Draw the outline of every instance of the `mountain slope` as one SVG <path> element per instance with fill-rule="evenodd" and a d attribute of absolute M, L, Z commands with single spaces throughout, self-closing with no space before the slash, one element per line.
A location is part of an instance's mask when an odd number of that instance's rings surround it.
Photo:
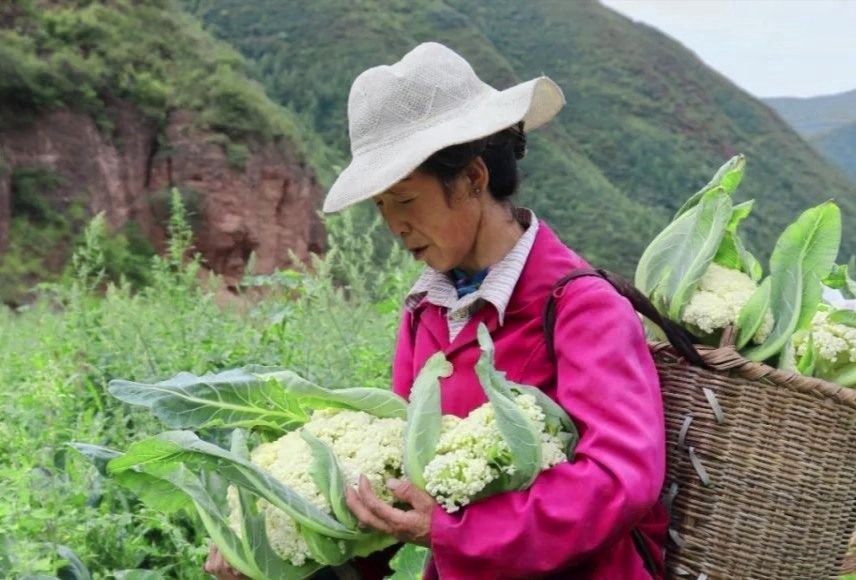
<path fill-rule="evenodd" d="M 19 0 L 0 3 L 0 281 L 0 302 L 18 303 L 34 283 L 58 277 L 85 221 L 102 210 L 116 235 L 106 253 L 113 258 L 110 273 L 135 279 L 146 274 L 147 257 L 162 243 L 170 188 L 178 187 L 196 225 L 195 247 L 203 254 L 205 265 L 233 282 L 241 275 L 252 251 L 262 271 L 290 265 L 289 250 L 302 257 L 324 246 L 324 232 L 316 213 L 322 195 L 307 162 L 314 154 L 297 120 L 267 98 L 261 86 L 246 77 L 244 58 L 203 30 L 197 21 L 174 6 L 172 0 L 128 0 L 56 2 Z"/>
<path fill-rule="evenodd" d="M 839 94 L 806 98 L 776 98 L 764 100 L 787 122 L 810 143 L 829 161 L 841 169 L 856 183 L 856 90 Z"/>
<path fill-rule="evenodd" d="M 850 123 L 811 138 L 811 143 L 832 162 L 838 165 L 856 184 L 856 120 Z"/>
<path fill-rule="evenodd" d="M 756 211 L 745 226 L 749 242 L 766 256 L 781 230 L 801 211 L 830 197 L 840 198 L 847 219 L 856 220 L 856 188 L 844 180 L 761 103 L 706 66 L 694 54 L 652 28 L 635 23 L 595 2 L 492 3 L 489 8 L 470 0 L 449 0 L 487 33 L 490 39 L 522 70 L 547 70 L 565 89 L 570 104 L 563 119 L 569 133 L 610 182 L 636 200 L 670 211 L 710 176 L 722 160 L 740 151 L 747 155 L 747 175 L 739 196 L 758 199 Z"/>
<path fill-rule="evenodd" d="M 856 220 L 856 189 L 765 106 L 710 69 L 685 48 L 649 27 L 638 25 L 594 2 L 437 0 L 421 3 L 364 1 L 346 5 L 325 0 L 310 3 L 276 0 L 188 0 L 187 6 L 215 32 L 257 63 L 257 73 L 272 96 L 314 127 L 331 149 L 328 156 L 339 166 L 347 161 L 346 101 L 351 80 L 366 67 L 393 62 L 418 42 L 437 39 L 463 54 L 485 80 L 501 88 L 545 72 L 564 88 L 570 104 L 550 127 L 533 133 L 531 154 L 524 167 L 528 175 L 520 201 L 539 211 L 573 247 L 596 263 L 629 274 L 643 248 L 685 198 L 703 184 L 723 161 L 737 152 L 747 153 L 748 171 L 740 198 L 757 197 L 756 213 L 745 224 L 749 245 L 762 256 L 768 255 L 778 234 L 803 210 L 833 196 L 840 201 L 848 224 Z M 328 184 L 336 168 L 317 168 Z M 844 251 L 854 253 L 853 239 Z"/>
<path fill-rule="evenodd" d="M 856 121 L 856 90 L 832 95 L 805 98 L 785 97 L 763 99 L 767 104 L 777 111 L 782 118 L 801 134 L 810 137 L 836 129 L 846 124 Z"/>

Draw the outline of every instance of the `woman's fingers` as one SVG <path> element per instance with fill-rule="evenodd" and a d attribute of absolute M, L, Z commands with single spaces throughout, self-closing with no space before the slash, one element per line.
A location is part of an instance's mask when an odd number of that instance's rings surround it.
<path fill-rule="evenodd" d="M 216 546 L 217 545 L 212 544 L 209 551 L 209 555 L 204 565 L 204 571 L 210 574 L 214 574 L 218 571 L 221 564 L 222 559 Z"/>
<path fill-rule="evenodd" d="M 382 532 L 389 534 L 393 534 L 392 528 L 384 521 L 376 516 L 367 506 L 364 499 L 364 492 L 358 492 L 348 486 L 346 493 L 346 501 L 349 507 L 362 524 Z"/>
<path fill-rule="evenodd" d="M 213 543 L 209 552 L 209 556 L 204 565 L 204 571 L 209 574 L 213 575 L 220 580 L 245 580 L 246 577 L 230 565 L 225 559 Z"/>
<path fill-rule="evenodd" d="M 411 541 L 417 538 L 430 544 L 430 521 L 432 508 L 412 491 L 405 488 L 401 491 L 417 504 L 423 505 L 423 510 L 416 510 L 404 511 L 393 507 L 382 501 L 373 491 L 367 479 L 363 476 L 360 480 L 357 491 L 349 488 L 347 501 L 349 506 L 357 517 L 362 523 L 382 532 L 392 535 L 403 541 Z"/>
<path fill-rule="evenodd" d="M 376 517 L 382 520 L 393 529 L 398 528 L 405 524 L 405 512 L 391 506 L 380 499 L 374 492 L 367 478 L 362 475 L 360 483 L 360 497 L 365 505 L 372 513 Z"/>
<path fill-rule="evenodd" d="M 392 479 L 388 481 L 387 486 L 397 498 L 408 503 L 420 512 L 426 512 L 430 513 L 437 504 L 433 497 L 425 491 L 419 488 L 408 480 L 402 480 Z"/>

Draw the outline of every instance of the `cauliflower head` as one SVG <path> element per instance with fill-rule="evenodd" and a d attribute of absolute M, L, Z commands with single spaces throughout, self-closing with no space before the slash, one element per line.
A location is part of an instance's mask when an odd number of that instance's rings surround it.
<path fill-rule="evenodd" d="M 792 337 L 793 345 L 796 355 L 801 358 L 808 353 L 810 335 L 817 359 L 814 375 L 823 378 L 832 380 L 845 367 L 856 363 L 856 328 L 842 324 L 833 323 L 828 318 L 835 310 L 821 309 L 814 316 L 810 329 L 796 332 Z"/>
<path fill-rule="evenodd" d="M 349 485 L 356 486 L 360 475 L 366 475 L 379 497 L 391 505 L 393 498 L 385 483 L 389 478 L 402 477 L 404 420 L 392 418 L 379 418 L 365 412 L 336 409 L 315 410 L 310 420 L 302 427 L 329 446 L 337 458 Z M 309 472 L 313 459 L 311 448 L 300 436 L 300 429 L 288 433 L 276 441 L 259 445 L 251 453 L 251 461 L 275 477 L 322 511 L 332 515 L 332 509 L 325 497 L 316 486 Z M 257 506 L 265 515 L 266 531 L 272 547 L 281 557 L 300 567 L 311 557 L 309 546 L 301 534 L 296 523 L 284 512 L 261 498 Z M 230 510 L 230 526 L 240 535 L 242 517 L 237 489 L 231 486 L 227 491 Z"/>
<path fill-rule="evenodd" d="M 737 322 L 740 311 L 759 286 L 746 274 L 737 270 L 727 268 L 712 262 L 705 272 L 684 311 L 682 321 L 707 334 L 711 334 Z M 772 313 L 768 310 L 765 314 L 763 323 L 753 338 L 753 343 L 762 344 L 772 331 L 774 324 Z"/>
<path fill-rule="evenodd" d="M 450 513 L 455 512 L 468 503 L 503 473 L 512 474 L 514 469 L 510 449 L 503 439 L 496 423 L 493 407 L 488 402 L 473 411 L 465 418 L 445 417 L 436 455 L 425 467 L 426 490 Z M 562 443 L 559 439 L 546 431 L 544 412 L 531 394 L 520 394 L 515 397 L 516 403 L 541 432 L 542 470 L 567 460 Z"/>

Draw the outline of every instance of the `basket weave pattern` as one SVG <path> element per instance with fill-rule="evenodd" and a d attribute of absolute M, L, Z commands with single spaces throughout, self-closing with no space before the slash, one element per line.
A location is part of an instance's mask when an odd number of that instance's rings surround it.
<path fill-rule="evenodd" d="M 667 475 L 664 499 L 672 514 L 671 540 L 667 549 L 667 568 L 669 577 L 722 579 L 751 578 L 813 579 L 833 578 L 853 567 L 853 559 L 843 560 L 856 525 L 856 390 L 786 372 L 743 359 L 733 347 L 697 347 L 711 370 L 687 364 L 667 342 L 650 344 L 660 374 L 667 424 Z"/>

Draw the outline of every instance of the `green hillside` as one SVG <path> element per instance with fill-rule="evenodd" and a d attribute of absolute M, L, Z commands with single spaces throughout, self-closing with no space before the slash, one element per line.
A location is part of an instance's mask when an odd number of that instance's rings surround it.
<path fill-rule="evenodd" d="M 214 33 L 230 42 L 257 64 L 257 74 L 273 97 L 314 127 L 333 150 L 327 153 L 339 166 L 347 162 L 346 100 L 351 80 L 368 66 L 393 62 L 420 41 L 435 40 L 446 43 L 467 57 L 485 80 L 501 88 L 545 72 L 563 87 L 570 104 L 549 128 L 533 133 L 531 153 L 524 167 L 528 176 L 520 201 L 535 208 L 552 223 L 567 242 L 598 264 L 629 274 L 643 248 L 683 200 L 705 182 L 720 163 L 738 151 L 747 154 L 749 166 L 741 198 L 758 198 L 757 212 L 746 225 L 748 243 L 764 257 L 781 231 L 801 210 L 834 196 L 842 204 L 848 224 L 856 220 L 856 189 L 765 106 L 710 69 L 685 48 L 651 28 L 637 24 L 595 2 L 436 0 L 428 2 L 383 2 L 368 0 L 347 4 L 323 0 L 310 3 L 278 0 L 187 0 L 187 5 Z M 328 182 L 334 172 L 324 167 L 317 169 Z"/>
<path fill-rule="evenodd" d="M 790 125 L 816 148 L 827 160 L 841 169 L 856 183 L 856 89 L 845 93 L 807 98 L 773 98 L 764 100 Z"/>
<path fill-rule="evenodd" d="M 856 90 L 837 94 L 803 98 L 791 97 L 769 98 L 764 100 L 767 104 L 777 111 L 782 118 L 801 134 L 808 137 L 813 137 L 838 128 L 850 123 L 856 121 Z"/>
<path fill-rule="evenodd" d="M 55 2 L 32 0 L 14 0 L 0 3 L 0 130 L 29 123 L 36 115 L 54 109 L 69 108 L 91 114 L 105 130 L 111 126 L 111 104 L 118 99 L 132 102 L 146 115 L 161 121 L 171 109 L 184 108 L 201 113 L 201 124 L 237 138 L 250 134 L 270 138 L 298 133 L 293 121 L 279 108 L 268 100 L 261 87 L 247 80 L 242 57 L 226 44 L 215 40 L 199 26 L 198 22 L 172 7 L 171 0 L 152 0 L 137 2 L 132 0 Z"/>
<path fill-rule="evenodd" d="M 811 138 L 811 143 L 832 162 L 838 165 L 856 184 L 856 121 L 855 121 Z"/>
<path fill-rule="evenodd" d="M 182 110 L 194 112 L 196 124 L 210 130 L 230 155 L 247 154 L 246 140 L 268 141 L 286 138 L 290 147 L 300 147 L 312 138 L 299 130 L 295 119 L 267 97 L 261 85 L 248 79 L 244 60 L 234 49 L 205 32 L 197 20 L 181 11 L 169 0 L 135 1 L 131 0 L 55 2 L 36 0 L 0 1 L 0 177 L 11 189 L 11 219 L 0 209 L 0 219 L 10 219 L 8 248 L 0 248 L 0 302 L 17 303 L 24 299 L 27 289 L 37 282 L 56 279 L 88 218 L 85 184 L 72 184 L 74 200 L 55 194 L 58 184 L 68 185 L 65 176 L 54 172 L 50 164 L 17 167 L 3 157 L 3 136 L 8 131 L 25 131 L 34 121 L 55 110 L 72 110 L 92 118 L 102 135 L 112 135 L 125 104 L 131 103 L 147 123 L 163 131 L 171 111 Z M 155 249 L 131 220 L 116 235 L 108 252 L 108 269 L 114 276 L 124 272 L 130 279 L 144 283 L 141 267 Z M 79 151 L 82 156 L 96 156 L 98 151 Z M 152 192 L 152 198 L 163 198 L 162 192 Z M 312 148 L 304 147 L 304 153 L 311 157 Z"/>

